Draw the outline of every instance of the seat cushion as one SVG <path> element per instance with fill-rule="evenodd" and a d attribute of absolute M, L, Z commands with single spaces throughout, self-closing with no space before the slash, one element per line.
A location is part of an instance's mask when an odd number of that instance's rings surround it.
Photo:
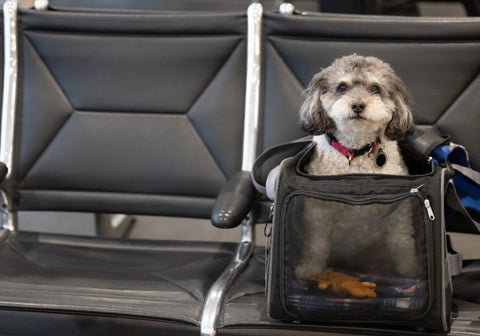
<path fill-rule="evenodd" d="M 8 238 L 0 247 L 0 306 L 33 310 L 50 310 L 82 313 L 149 317 L 199 324 L 203 302 L 209 288 L 233 257 L 235 244 L 222 243 L 102 239 L 21 232 L 17 232 Z"/>

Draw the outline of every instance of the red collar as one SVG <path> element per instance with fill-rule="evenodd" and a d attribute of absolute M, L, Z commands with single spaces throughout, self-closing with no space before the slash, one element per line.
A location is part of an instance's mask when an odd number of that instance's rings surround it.
<path fill-rule="evenodd" d="M 377 146 L 382 142 L 378 136 L 375 141 L 366 145 L 360 149 L 354 149 L 348 148 L 340 144 L 335 137 L 331 134 L 327 134 L 327 138 L 330 144 L 333 148 L 339 152 L 349 160 L 349 165 L 353 161 L 355 157 L 360 156 L 366 153 L 371 154 L 375 153 Z"/>

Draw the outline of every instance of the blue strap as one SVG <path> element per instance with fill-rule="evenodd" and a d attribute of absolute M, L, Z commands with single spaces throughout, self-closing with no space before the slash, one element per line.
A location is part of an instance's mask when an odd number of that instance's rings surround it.
<path fill-rule="evenodd" d="M 452 146 L 439 146 L 433 149 L 431 153 L 432 156 L 436 162 L 436 163 L 448 161 L 451 163 L 458 164 L 467 167 L 469 166 L 468 159 L 468 155 L 465 149 L 461 146 L 456 145 Z"/>
<path fill-rule="evenodd" d="M 454 169 L 455 171 L 455 175 L 452 179 L 457 193 L 462 205 L 466 208 L 480 213 L 480 186 L 470 174 L 477 174 L 469 166 L 468 154 L 463 146 L 455 145 L 450 145 L 448 146 L 439 146 L 433 149 L 431 153 L 432 157 L 438 162 L 443 162 L 447 161 L 455 166 L 456 165 L 468 168 L 467 170 Z"/>

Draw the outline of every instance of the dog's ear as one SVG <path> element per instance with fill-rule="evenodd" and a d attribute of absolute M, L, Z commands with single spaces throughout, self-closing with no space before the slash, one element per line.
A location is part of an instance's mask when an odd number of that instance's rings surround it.
<path fill-rule="evenodd" d="M 334 127 L 334 122 L 329 118 L 322 105 L 321 98 L 322 93 L 328 88 L 328 84 L 323 71 L 314 76 L 303 94 L 305 98 L 300 110 L 301 129 L 313 135 L 318 135 L 325 134 Z"/>
<path fill-rule="evenodd" d="M 392 119 L 387 126 L 385 133 L 386 137 L 391 140 L 398 141 L 402 140 L 414 133 L 415 127 L 411 111 L 412 101 L 410 93 L 402 80 L 398 77 L 394 75 L 391 83 L 393 86 L 390 94 L 395 104 L 395 110 Z"/>

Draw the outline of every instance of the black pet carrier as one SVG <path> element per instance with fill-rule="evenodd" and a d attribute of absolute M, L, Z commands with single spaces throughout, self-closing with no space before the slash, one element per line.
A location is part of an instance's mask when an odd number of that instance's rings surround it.
<path fill-rule="evenodd" d="M 262 169 L 268 159 L 280 153 L 284 156 L 296 154 L 285 159 L 276 167 L 275 200 L 272 206 L 273 224 L 267 240 L 266 285 L 267 310 L 270 316 L 276 319 L 303 322 L 374 324 L 423 328 L 430 330 L 445 331 L 449 329 L 452 306 L 451 270 L 461 263 L 449 254 L 449 242 L 445 232 L 445 201 L 453 171 L 448 164 L 438 164 L 407 146 L 402 149 L 410 174 L 406 175 L 361 174 L 318 176 L 308 174 L 303 167 L 312 154 L 315 144 L 307 140 L 287 144 L 271 149 L 259 157 L 253 170 L 254 181 L 261 190 Z"/>

